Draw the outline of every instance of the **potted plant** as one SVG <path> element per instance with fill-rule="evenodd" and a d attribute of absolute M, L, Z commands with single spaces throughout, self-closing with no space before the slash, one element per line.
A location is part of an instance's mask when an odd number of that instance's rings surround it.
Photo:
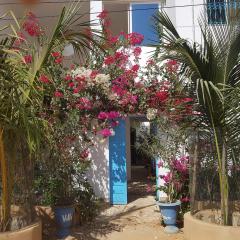
<path fill-rule="evenodd" d="M 74 203 L 74 199 L 71 187 L 72 187 L 69 183 L 69 172 L 64 170 L 60 174 L 56 179 L 55 199 L 55 203 L 53 209 L 57 226 L 57 237 L 61 239 L 63 239 L 68 236 L 70 235 L 70 230 L 72 226 L 73 222 L 73 218 L 75 210 Z"/>
<path fill-rule="evenodd" d="M 164 125 L 162 120 L 160 125 L 156 119 L 154 123 L 158 133 L 142 134 L 140 131 L 141 142 L 137 147 L 138 151 L 143 152 L 152 159 L 163 159 L 160 161 L 156 161 L 157 174 L 161 169 L 167 174 L 156 176 L 157 182 L 156 190 L 157 192 L 157 204 L 160 209 L 164 224 L 166 225 L 165 231 L 168 233 L 177 233 L 179 229 L 175 226 L 178 220 L 178 224 L 182 224 L 183 218 L 183 214 L 187 212 L 189 208 L 189 161 L 189 157 L 182 154 L 185 150 L 184 147 L 186 136 L 178 126 L 171 124 L 167 119 Z M 166 132 L 162 134 L 163 124 Z M 164 192 L 167 197 L 162 197 Z M 174 157 L 176 156 L 182 156 L 180 157 Z M 180 205 L 182 206 L 180 210 Z"/>
<path fill-rule="evenodd" d="M 163 186 L 157 187 L 157 190 L 163 191 L 167 196 L 165 200 L 159 199 L 156 204 L 159 206 L 163 220 L 164 224 L 166 225 L 165 232 L 170 233 L 178 233 L 178 228 L 176 225 L 177 221 L 177 217 L 180 207 L 182 201 L 184 204 L 189 201 L 189 191 L 188 187 L 189 181 L 188 165 L 189 159 L 187 156 L 183 156 L 179 158 L 171 159 L 170 166 L 167 166 L 169 170 L 165 175 L 160 176 L 164 182 Z"/>

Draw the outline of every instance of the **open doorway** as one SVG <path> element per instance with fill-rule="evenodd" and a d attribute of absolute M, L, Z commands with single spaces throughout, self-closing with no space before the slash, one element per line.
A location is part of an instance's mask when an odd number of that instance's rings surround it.
<path fill-rule="evenodd" d="M 128 203 L 136 200 L 139 198 L 147 197 L 147 196 L 155 194 L 154 186 L 156 173 L 155 166 L 155 159 L 153 159 L 147 154 L 140 149 L 141 143 L 144 140 L 141 138 L 150 136 L 151 126 L 148 120 L 144 116 L 143 118 L 139 117 L 134 117 L 130 119 L 130 154 L 131 164 L 128 165 L 128 172 L 130 172 L 130 178 L 128 178 Z"/>

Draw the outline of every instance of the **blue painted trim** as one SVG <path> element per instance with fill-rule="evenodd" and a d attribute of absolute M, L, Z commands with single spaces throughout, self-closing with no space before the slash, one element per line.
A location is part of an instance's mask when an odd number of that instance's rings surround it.
<path fill-rule="evenodd" d="M 110 185 L 110 203 L 114 205 L 123 205 L 127 204 L 127 170 L 126 147 L 126 121 L 122 119 L 119 119 L 119 125 L 114 129 L 115 133 L 115 135 L 110 137 L 109 140 L 109 159 Z"/>

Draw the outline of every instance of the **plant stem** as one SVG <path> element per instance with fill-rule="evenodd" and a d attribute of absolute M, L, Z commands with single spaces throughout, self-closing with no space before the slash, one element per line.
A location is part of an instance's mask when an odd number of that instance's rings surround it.
<path fill-rule="evenodd" d="M 1 231 L 5 231 L 8 229 L 10 221 L 11 213 L 11 200 L 10 202 L 11 196 L 11 192 L 9 179 L 8 168 L 7 160 L 5 154 L 4 144 L 3 135 L 3 129 L 0 129 L 0 163 L 1 169 L 2 189 L 2 203 L 1 216 L 1 220 L 0 224 L 1 224 L 0 228 Z"/>

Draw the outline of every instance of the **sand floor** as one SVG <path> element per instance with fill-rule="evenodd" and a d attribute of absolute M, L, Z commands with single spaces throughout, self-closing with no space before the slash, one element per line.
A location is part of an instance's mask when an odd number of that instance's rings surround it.
<path fill-rule="evenodd" d="M 184 240 L 182 231 L 175 235 L 169 235 L 164 233 L 164 229 L 161 225 L 161 220 L 159 210 L 155 204 L 154 193 L 148 192 L 146 190 L 148 184 L 145 177 L 145 181 L 134 180 L 129 185 L 129 204 L 125 206 L 109 206 L 105 208 L 93 223 L 86 225 L 74 230 L 72 236 L 67 238 L 68 240 L 72 239 L 83 240 L 158 240 Z"/>

